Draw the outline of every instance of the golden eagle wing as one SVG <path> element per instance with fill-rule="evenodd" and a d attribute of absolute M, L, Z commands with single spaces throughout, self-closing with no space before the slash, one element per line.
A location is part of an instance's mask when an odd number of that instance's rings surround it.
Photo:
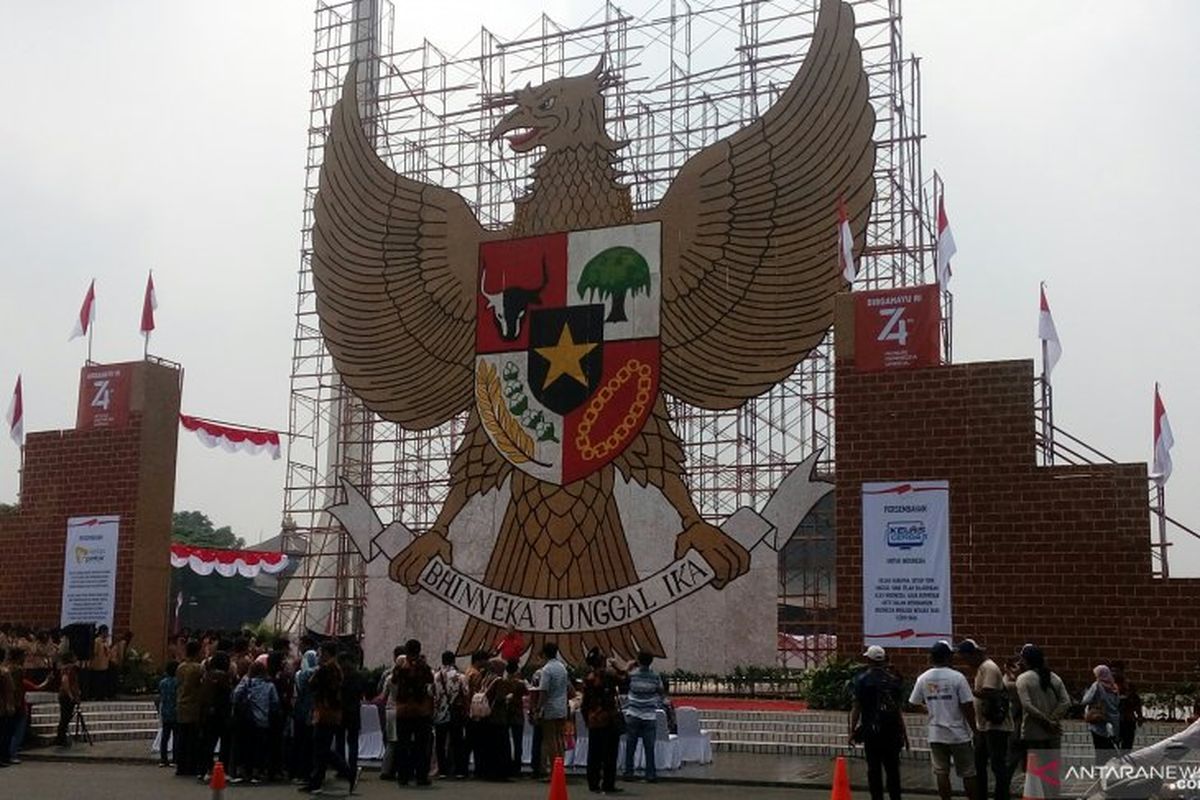
<path fill-rule="evenodd" d="M 823 0 L 810 49 L 794 80 L 762 118 L 697 153 L 685 163 L 658 207 L 640 215 L 642 220 L 660 220 L 663 240 L 662 381 L 665 390 L 689 403 L 711 409 L 732 409 L 784 379 L 823 337 L 832 322 L 833 296 L 844 288 L 837 257 L 837 200 L 845 197 L 858 253 L 864 243 L 868 212 L 874 196 L 874 116 L 850 7 L 838 0 Z"/>
<path fill-rule="evenodd" d="M 408 428 L 423 429 L 443 423 L 469 407 L 473 399 L 474 287 L 480 241 L 495 236 L 484 231 L 463 198 L 452 191 L 398 175 L 378 157 L 364 130 L 358 107 L 356 68 L 352 66 L 333 114 L 314 211 L 312 272 L 322 335 L 343 380 L 373 411 Z"/>

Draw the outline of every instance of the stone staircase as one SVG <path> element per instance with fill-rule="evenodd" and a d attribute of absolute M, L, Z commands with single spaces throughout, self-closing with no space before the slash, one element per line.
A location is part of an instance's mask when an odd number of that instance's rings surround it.
<path fill-rule="evenodd" d="M 846 741 L 848 714 L 843 712 L 803 711 L 735 711 L 701 710 L 702 728 L 711 734 L 714 751 L 788 755 L 821 755 L 828 756 L 861 754 L 861 748 L 850 748 Z M 1088 757 L 1094 752 L 1090 735 L 1082 721 L 1067 721 L 1065 729 L 1063 747 L 1066 757 Z M 912 750 L 902 753 L 902 758 L 927 759 L 926 718 L 919 714 L 906 714 L 905 719 Z M 1137 744 L 1142 745 L 1162 739 L 1182 729 L 1181 723 L 1148 722 L 1139 730 Z"/>
<path fill-rule="evenodd" d="M 108 741 L 144 739 L 148 741 L 154 738 L 158 728 L 157 713 L 153 702 L 148 700 L 129 700 L 125 701 L 85 702 L 82 707 L 83 718 L 94 741 Z M 31 731 L 40 743 L 51 743 L 55 737 L 59 714 L 59 708 L 56 702 L 35 702 L 32 706 Z M 73 723 L 67 732 L 74 735 L 75 727 Z"/>
<path fill-rule="evenodd" d="M 738 711 L 701 710 L 702 727 L 711 734 L 714 752 L 828 756 L 861 754 L 861 748 L 849 748 L 846 742 L 847 714 L 843 712 L 809 711 Z M 151 700 L 108 701 L 84 703 L 82 712 L 94 741 L 153 740 L 157 731 L 157 713 Z M 36 702 L 33 706 L 32 731 L 41 743 L 50 743 L 54 738 L 58 717 L 58 702 Z M 1088 757 L 1092 752 L 1091 738 L 1082 722 L 1067 722 L 1064 745 L 1067 757 Z M 905 715 L 911 747 L 901 758 L 928 759 L 924 715 Z M 1138 732 L 1138 744 L 1144 745 L 1175 733 L 1183 727 L 1181 723 L 1149 722 Z"/>

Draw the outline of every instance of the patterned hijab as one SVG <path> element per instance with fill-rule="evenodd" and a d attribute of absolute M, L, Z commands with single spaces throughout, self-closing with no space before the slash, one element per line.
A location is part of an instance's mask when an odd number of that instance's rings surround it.
<path fill-rule="evenodd" d="M 1094 668 L 1093 673 L 1098 683 L 1107 690 L 1115 694 L 1119 694 L 1119 690 L 1109 667 L 1105 665 L 1099 665 Z"/>

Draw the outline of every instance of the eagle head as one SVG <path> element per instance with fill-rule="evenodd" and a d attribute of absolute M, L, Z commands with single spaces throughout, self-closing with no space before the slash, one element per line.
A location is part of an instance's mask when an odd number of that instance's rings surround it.
<path fill-rule="evenodd" d="M 606 132 L 603 91 L 610 79 L 604 72 L 604 61 L 602 57 L 596 67 L 586 75 L 558 78 L 536 86 L 531 85 L 504 96 L 503 100 L 516 106 L 504 116 L 492 131 L 492 142 L 506 136 L 510 147 L 516 153 L 528 152 L 543 146 L 549 154 L 574 147 L 597 145 L 611 151 L 619 146 Z"/>

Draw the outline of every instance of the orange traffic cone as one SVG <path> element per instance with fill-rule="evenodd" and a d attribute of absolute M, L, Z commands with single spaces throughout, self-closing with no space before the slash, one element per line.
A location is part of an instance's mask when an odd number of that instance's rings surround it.
<path fill-rule="evenodd" d="M 222 800 L 227 783 L 224 767 L 221 761 L 217 760 L 214 764 L 211 772 L 210 787 L 212 791 L 212 800 Z"/>
<path fill-rule="evenodd" d="M 846 762 L 844 756 L 837 756 L 835 763 L 830 800 L 852 800 L 849 779 Z"/>
<path fill-rule="evenodd" d="M 552 770 L 549 788 L 548 800 L 568 800 L 564 763 L 563 757 L 557 757 L 554 762 Z"/>

